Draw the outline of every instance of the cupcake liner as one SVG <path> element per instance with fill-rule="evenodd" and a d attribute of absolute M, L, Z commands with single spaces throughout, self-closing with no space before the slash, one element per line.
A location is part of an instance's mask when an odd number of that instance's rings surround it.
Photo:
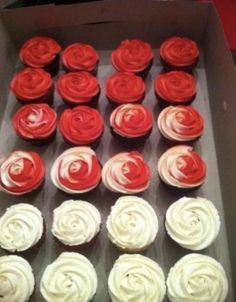
<path fill-rule="evenodd" d="M 196 60 L 193 64 L 186 66 L 178 66 L 172 65 L 168 63 L 161 58 L 160 60 L 163 66 L 164 70 L 164 72 L 175 71 L 182 71 L 186 72 L 190 74 L 192 74 L 198 63 L 198 60 L 200 59 L 196 59 Z"/>
<path fill-rule="evenodd" d="M 83 105 L 89 106 L 93 108 L 97 108 L 100 95 L 101 91 L 99 91 L 99 92 L 96 96 L 92 98 L 89 101 L 85 102 L 79 102 L 77 103 L 71 102 L 68 100 L 64 98 L 62 98 L 63 102 L 71 107 L 73 107 Z"/>
<path fill-rule="evenodd" d="M 153 59 L 152 59 L 149 64 L 144 70 L 137 73 L 135 74 L 138 76 L 142 77 L 143 80 L 145 80 L 153 64 Z"/>
<path fill-rule="evenodd" d="M 162 110 L 163 109 L 171 105 L 174 106 L 181 105 L 185 105 L 185 106 L 189 105 L 195 100 L 196 96 L 196 94 L 194 94 L 194 95 L 189 101 L 185 102 L 171 102 L 166 100 L 161 97 L 155 92 L 155 95 L 158 102 L 158 104 Z"/>

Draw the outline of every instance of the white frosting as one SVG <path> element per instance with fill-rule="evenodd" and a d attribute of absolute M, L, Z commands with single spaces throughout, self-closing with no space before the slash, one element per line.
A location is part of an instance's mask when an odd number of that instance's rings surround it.
<path fill-rule="evenodd" d="M 154 210 L 148 202 L 141 198 L 134 196 L 123 196 L 118 199 L 113 207 L 112 207 L 110 215 L 108 217 L 106 226 L 108 231 L 108 236 L 112 242 L 122 249 L 132 251 L 140 251 L 146 248 L 155 240 L 158 230 L 158 219 Z"/>
<path fill-rule="evenodd" d="M 23 258 L 19 256 L 13 255 L 5 256 L 0 257 L 0 302 L 24 302 L 28 301 L 30 297 L 33 292 L 35 283 L 34 278 L 30 264 Z"/>
<path fill-rule="evenodd" d="M 52 231 L 53 235 L 59 239 L 63 243 L 70 246 L 79 245 L 89 242 L 93 239 L 95 235 L 99 232 L 101 223 L 101 217 L 99 212 L 96 207 L 89 203 L 85 201 L 77 200 L 67 200 L 61 204 L 58 208 L 54 209 L 53 214 L 53 218 Z"/>
<path fill-rule="evenodd" d="M 143 256 L 139 254 L 127 255 L 129 254 L 122 254 L 116 261 L 110 273 L 108 280 L 108 285 L 110 297 L 113 302 L 122 302 L 126 301 L 133 302 L 159 302 L 163 301 L 166 292 L 165 279 L 164 274 L 162 270 L 158 264 L 151 259 L 147 257 Z"/>
<path fill-rule="evenodd" d="M 215 207 L 212 202 L 204 198 L 196 197 L 198 198 L 183 197 L 171 205 L 168 209 L 166 215 L 166 220 L 165 224 L 167 231 L 171 238 L 184 248 L 189 249 L 195 251 L 203 249 L 207 247 L 214 241 L 218 234 L 220 229 L 220 220 L 217 209 Z"/>
<path fill-rule="evenodd" d="M 26 127 L 33 128 L 31 129 L 36 128 L 40 126 L 43 126 L 48 123 L 48 121 L 44 119 L 43 110 L 39 108 L 32 108 L 32 110 L 25 121 L 23 119 L 22 122 L 25 126 Z"/>
<path fill-rule="evenodd" d="M 214 259 L 208 256 L 199 254 L 188 254 L 179 260 L 171 269 L 168 276 L 167 282 L 168 292 L 168 296 L 171 302 L 221 302 L 225 301 L 228 291 L 228 284 L 226 275 L 223 268 L 221 264 Z"/>
<path fill-rule="evenodd" d="M 29 204 L 21 203 L 9 207 L 0 219 L 0 245 L 2 248 L 12 252 L 19 251 L 24 251 L 35 245 L 40 239 L 42 235 L 43 231 L 43 220 L 41 212 L 35 207 Z"/>
<path fill-rule="evenodd" d="M 96 272 L 91 262 L 84 256 L 78 253 L 70 252 L 63 252 L 52 264 L 48 265 L 43 274 L 40 284 L 40 291 L 44 298 L 48 302 L 60 302 L 64 301 L 69 302 L 86 302 L 91 301 L 96 291 L 97 287 L 97 277 Z"/>

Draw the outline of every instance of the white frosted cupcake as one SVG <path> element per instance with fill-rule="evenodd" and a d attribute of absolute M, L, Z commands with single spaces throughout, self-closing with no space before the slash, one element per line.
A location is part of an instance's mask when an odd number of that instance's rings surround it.
<path fill-rule="evenodd" d="M 0 219 L 0 246 L 5 249 L 11 252 L 21 252 L 26 250 L 32 247 L 38 243 L 42 236 L 43 232 L 43 218 L 41 212 L 37 208 L 32 205 L 24 203 L 20 203 L 9 207 Z"/>
<path fill-rule="evenodd" d="M 220 228 L 220 220 L 218 212 L 212 202 L 204 198 L 199 197 L 195 198 L 189 197 L 183 197 L 171 205 L 168 209 L 166 213 L 166 219 L 165 223 L 166 229 L 171 238 L 176 241 L 179 245 L 183 247 L 194 251 L 201 250 L 209 246 L 216 238 L 219 232 Z"/>
<path fill-rule="evenodd" d="M 99 233 L 101 224 L 101 217 L 99 212 L 95 206 L 86 201 L 76 200 L 67 200 L 58 207 L 53 211 L 53 217 L 52 232 L 55 237 L 64 244 L 71 246 L 82 245 L 88 243 Z"/>
<path fill-rule="evenodd" d="M 23 258 L 19 256 L 13 255 L 5 256 L 0 257 L 0 301 L 5 302 L 24 302 L 28 301 L 33 292 L 35 284 L 34 276 L 30 264 Z"/>
<path fill-rule="evenodd" d="M 117 246 L 121 249 L 128 252 L 136 252 L 144 250 L 148 248 L 148 247 L 155 239 L 159 228 L 157 215 L 154 210 L 148 202 L 141 198 L 134 196 L 124 196 L 119 198 L 116 202 L 114 206 L 112 206 L 110 215 L 109 215 L 106 223 L 108 234 L 109 239 Z"/>
<path fill-rule="evenodd" d="M 228 284 L 227 277 L 223 268 L 221 264 L 211 257 L 205 255 L 197 254 L 188 254 L 179 260 L 170 270 L 167 281 L 168 295 L 171 302 L 181 302 L 185 301 L 192 302 L 198 302 L 202 301 L 207 302 L 222 302 L 226 299 L 228 291 Z"/>
<path fill-rule="evenodd" d="M 159 302 L 163 301 L 166 292 L 165 279 L 164 274 L 160 266 L 156 262 L 149 258 L 138 254 L 122 254 L 116 261 L 109 275 L 108 282 L 109 293 L 112 301 L 117 302 L 132 301 L 139 302 L 143 301 L 148 302 Z"/>
<path fill-rule="evenodd" d="M 91 262 L 84 256 L 78 253 L 70 252 L 63 252 L 54 262 L 47 266 L 43 274 L 40 284 L 40 291 L 46 302 L 52 302 L 63 301 L 72 302 L 87 302 L 91 301 L 96 292 L 97 286 L 97 277 L 96 272 Z"/>

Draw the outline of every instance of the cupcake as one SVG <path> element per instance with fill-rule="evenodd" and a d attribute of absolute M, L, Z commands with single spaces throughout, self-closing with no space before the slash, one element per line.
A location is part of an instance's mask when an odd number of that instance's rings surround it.
<path fill-rule="evenodd" d="M 0 291 L 0 295 L 1 301 L 11 302 L 28 302 L 34 290 L 35 282 L 33 273 L 30 264 L 23 258 L 19 256 L 13 255 L 5 256 L 0 257 L 0 274 L 1 278 Z"/>
<path fill-rule="evenodd" d="M 152 65 L 153 61 L 153 54 L 151 46 L 147 43 L 137 39 L 128 40 L 123 40 L 116 50 L 113 51 L 111 55 L 111 62 L 115 69 L 120 72 L 130 72 L 140 76 L 145 79 Z"/>
<path fill-rule="evenodd" d="M 180 70 L 190 72 L 194 69 L 197 64 L 199 57 L 199 50 L 197 45 L 194 41 L 187 38 L 183 38 L 176 36 L 174 36 L 169 38 L 162 43 L 160 47 L 160 58 L 163 64 L 165 69 L 170 70 Z"/>
<path fill-rule="evenodd" d="M 10 84 L 10 88 L 12 92 L 16 98 L 22 105 L 31 104 L 45 103 L 52 104 L 53 102 L 54 85 L 50 74 L 42 69 L 25 68 L 25 69 L 17 73 L 13 78 Z"/>
<path fill-rule="evenodd" d="M 123 152 L 117 154 L 107 161 L 103 167 L 102 172 L 102 180 L 104 185 L 108 190 L 119 193 L 128 194 L 134 194 L 139 193 L 144 191 L 148 188 L 150 184 L 151 174 L 150 169 L 139 152 L 135 151 L 129 152 Z"/>
<path fill-rule="evenodd" d="M 81 302 L 88 302 L 92 300 L 95 294 L 97 289 L 97 285 L 98 281 L 96 272 L 91 262 L 84 256 L 78 253 L 70 252 L 62 252 L 59 256 L 54 262 L 47 266 L 43 274 L 40 284 L 40 291 L 45 301 L 50 302 L 72 301 Z"/>
<path fill-rule="evenodd" d="M 112 206 L 110 215 L 108 216 L 106 225 L 108 233 L 108 236 L 112 243 L 114 244 L 123 251 L 128 252 L 140 252 L 148 248 L 154 241 L 157 235 L 159 229 L 157 216 L 153 208 L 148 202 L 141 198 L 134 196 L 121 196 L 116 202 L 114 206 Z"/>
<path fill-rule="evenodd" d="M 128 72 L 120 72 L 113 75 L 107 79 L 105 86 L 105 94 L 109 102 L 114 105 L 118 105 L 130 103 L 141 103 L 145 96 L 146 86 L 142 78 L 132 73 Z"/>
<path fill-rule="evenodd" d="M 55 75 L 58 71 L 59 65 L 59 55 L 61 48 L 59 44 L 52 38 L 39 36 L 40 37 L 34 37 L 26 41 L 23 45 L 20 50 L 19 56 L 22 63 L 26 66 L 34 68 L 42 68 L 49 72 L 51 75 Z"/>
<path fill-rule="evenodd" d="M 86 201 L 76 200 L 67 200 L 54 210 L 53 213 L 52 234 L 61 242 L 65 245 L 70 246 L 81 246 L 91 242 L 95 237 L 99 233 L 101 225 L 101 217 L 99 212 L 96 207 Z"/>
<path fill-rule="evenodd" d="M 74 145 L 81 146 L 87 146 L 96 147 L 98 144 L 103 134 L 104 130 L 104 122 L 102 117 L 97 110 L 94 109 L 87 106 L 77 106 L 76 108 L 64 110 L 60 118 L 59 125 L 60 131 L 65 141 L 66 141 Z"/>
<path fill-rule="evenodd" d="M 57 122 L 57 113 L 46 104 L 42 103 L 38 104 L 26 105 L 20 108 L 15 114 L 12 119 L 12 125 L 17 135 L 23 139 L 28 141 L 37 142 L 47 142 L 51 140 L 55 136 L 56 132 Z"/>
<path fill-rule="evenodd" d="M 142 145 L 150 135 L 152 131 L 153 123 L 153 119 L 152 115 L 147 108 L 142 105 L 138 104 L 124 104 L 116 108 L 112 113 L 110 117 L 110 127 L 112 135 L 122 144 L 127 147 L 133 148 Z"/>
<path fill-rule="evenodd" d="M 100 86 L 96 78 L 87 72 L 82 71 L 80 72 L 71 72 L 60 76 L 57 82 L 57 90 L 63 101 L 67 104 L 75 106 L 78 105 L 88 105 L 93 107 L 97 106 L 98 100 L 100 93 Z"/>
<path fill-rule="evenodd" d="M 195 99 L 196 95 L 196 83 L 192 75 L 181 71 L 172 71 L 167 73 L 161 74 L 155 79 L 154 84 L 154 88 L 156 96 L 160 106 L 177 105 L 188 105 Z"/>
<path fill-rule="evenodd" d="M 211 245 L 216 238 L 219 232 L 220 228 L 220 220 L 218 212 L 212 202 L 204 198 L 199 197 L 195 198 L 187 197 L 182 197 L 171 205 L 168 209 L 166 213 L 166 218 L 165 225 L 167 232 L 171 238 L 184 248 L 194 251 L 196 251 L 204 249 Z"/>
<path fill-rule="evenodd" d="M 91 148 L 87 147 L 73 147 L 63 152 L 55 161 L 51 169 L 51 179 L 54 185 L 59 189 L 69 194 L 84 193 L 88 192 L 94 189 L 99 185 L 101 178 L 101 167 L 97 159 L 96 154 Z"/>
<path fill-rule="evenodd" d="M 99 61 L 99 57 L 97 52 L 91 45 L 79 43 L 75 43 L 70 45 L 63 51 L 62 56 L 62 64 L 65 70 L 74 72 L 75 71 L 84 71 L 92 73 L 96 76 Z"/>
<path fill-rule="evenodd" d="M 138 254 L 128 255 L 130 254 L 123 254 L 116 260 L 110 273 L 108 279 L 108 288 L 109 292 L 112 302 L 134 301 L 136 302 L 140 301 L 151 302 L 162 302 L 165 296 L 166 290 L 165 281 L 165 277 L 162 269 L 156 262 L 149 258 Z"/>
<path fill-rule="evenodd" d="M 169 106 L 162 110 L 158 117 L 157 123 L 159 131 L 166 140 L 175 143 L 184 143 L 196 141 L 200 137 L 202 136 L 204 128 L 204 121 L 202 117 L 197 110 L 190 106 Z"/>
<path fill-rule="evenodd" d="M 197 302 L 201 301 L 208 302 L 224 302 L 227 296 L 228 292 L 228 284 L 227 277 L 223 268 L 221 264 L 211 257 L 205 255 L 197 254 L 188 254 L 180 259 L 170 270 L 167 281 L 168 297 L 171 302 L 183 302 L 181 301 Z"/>
<path fill-rule="evenodd" d="M 206 172 L 207 170 L 206 165 L 197 152 L 195 152 L 191 146 L 183 145 L 178 145 L 167 150 L 159 159 L 157 167 L 158 172 L 161 179 L 164 183 L 172 187 L 184 189 L 192 189 L 198 187 L 204 183 L 206 176 Z"/>
<path fill-rule="evenodd" d="M 15 151 L 10 154 L 0 159 L 0 190 L 4 192 L 8 193 L 12 195 L 23 195 L 34 191 L 41 186 L 44 181 L 45 175 L 45 168 L 44 164 L 42 160 L 38 154 L 34 152 L 22 151 Z"/>
<path fill-rule="evenodd" d="M 5 213 L 1 216 L 0 221 L 0 230 L 1 228 L 0 237 L 0 244 L 1 248 L 11 252 L 20 252 L 25 251 L 29 249 L 37 244 L 41 238 L 43 233 L 43 218 L 41 212 L 37 208 L 32 205 L 24 203 L 21 203 L 10 206 Z"/>

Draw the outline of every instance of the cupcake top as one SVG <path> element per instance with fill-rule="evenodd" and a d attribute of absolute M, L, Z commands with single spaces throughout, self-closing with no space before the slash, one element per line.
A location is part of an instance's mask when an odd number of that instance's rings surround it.
<path fill-rule="evenodd" d="M 96 292 L 97 286 L 97 277 L 96 272 L 91 262 L 84 256 L 78 253 L 70 252 L 63 252 L 54 262 L 47 266 L 43 274 L 40 284 L 40 291 L 42 295 L 47 302 L 67 301 L 86 302 L 91 301 Z"/>
<path fill-rule="evenodd" d="M 43 220 L 41 212 L 37 208 L 32 205 L 24 203 L 20 203 L 7 208 L 5 213 L 1 216 L 0 221 L 0 230 L 1 228 L 0 237 L 0 244 L 1 248 L 5 249 L 11 252 L 19 252 L 24 251 L 30 248 L 36 244 L 40 239 L 42 235 L 43 231 Z"/>
<path fill-rule="evenodd" d="M 118 104 L 134 103 L 139 102 L 144 98 L 145 94 L 146 87 L 144 82 L 141 77 L 129 72 L 120 72 L 118 73 L 113 75 L 109 78 L 107 80 L 105 86 L 105 93 L 108 98 L 114 102 Z"/>
<path fill-rule="evenodd" d="M 55 161 L 51 169 L 51 178 L 54 185 L 61 190 L 65 192 L 70 194 L 77 193 L 84 193 L 93 190 L 99 184 L 101 177 L 101 168 L 96 156 L 96 154 L 91 148 L 87 147 L 73 147 L 63 152 Z"/>
<path fill-rule="evenodd" d="M 99 57 L 97 52 L 91 45 L 80 43 L 75 43 L 70 45 L 63 51 L 62 56 L 62 61 L 63 65 L 67 70 L 74 71 L 86 71 L 91 72 L 95 70 L 97 66 L 99 61 Z"/>
<path fill-rule="evenodd" d="M 169 185 L 174 187 L 187 189 L 190 188 L 194 188 L 202 185 L 205 180 L 207 170 L 206 165 L 197 152 L 195 152 L 191 146 L 182 145 L 178 145 L 169 149 L 164 153 L 163 153 L 158 162 L 158 166 L 157 167 L 159 175 L 163 182 Z"/>
<path fill-rule="evenodd" d="M 90 145 L 100 137 L 102 136 L 104 129 L 104 124 L 102 116 L 100 115 L 98 111 L 92 108 L 85 106 L 77 106 L 77 107 L 63 111 L 59 123 L 59 127 L 62 134 L 66 140 L 75 145 Z"/>
<path fill-rule="evenodd" d="M 133 138 L 147 135 L 152 130 L 153 124 L 153 119 L 152 115 L 147 108 L 142 105 L 138 104 L 124 104 L 116 108 L 112 113 L 110 117 L 110 125 L 113 131 L 122 137 Z"/>
<path fill-rule="evenodd" d="M 221 302 L 225 301 L 228 291 L 228 283 L 226 275 L 223 268 L 221 264 L 211 257 L 205 255 L 197 254 L 188 254 L 180 259 L 170 270 L 167 281 L 168 292 L 168 296 L 171 302 L 183 302 L 181 301 L 197 302 L 201 301 L 208 302 Z"/>
<path fill-rule="evenodd" d="M 101 223 L 101 217 L 99 212 L 96 207 L 89 203 L 85 201 L 77 200 L 67 200 L 58 207 L 53 211 L 53 217 L 52 232 L 54 236 L 64 244 L 71 246 L 79 245 L 90 242 L 95 236 L 99 232 Z"/>
<path fill-rule="evenodd" d="M 13 78 L 10 84 L 10 88 L 14 95 L 19 99 L 26 101 L 34 101 L 35 99 L 39 99 L 43 97 L 49 93 L 53 88 L 53 83 L 50 74 L 42 69 L 25 68 L 25 69 L 17 73 Z"/>
<path fill-rule="evenodd" d="M 10 154 L 0 159 L 0 189 L 5 192 L 14 195 L 22 195 L 30 192 L 34 190 L 40 186 L 44 179 L 45 173 L 45 169 L 44 164 L 42 160 L 38 154 L 34 152 L 22 151 L 15 151 Z"/>
<path fill-rule="evenodd" d="M 22 106 L 15 114 L 12 119 L 12 125 L 16 133 L 20 136 L 26 139 L 33 139 L 31 140 L 37 139 L 41 140 L 46 138 L 50 136 L 56 129 L 57 125 L 57 116 L 56 112 L 52 109 L 45 103 L 41 103 L 39 104 L 35 104 Z"/>
<path fill-rule="evenodd" d="M 106 188 L 112 191 L 127 194 L 133 194 L 138 193 L 144 191 L 149 187 L 151 175 L 150 169 L 139 152 L 135 151 L 125 152 L 119 153 L 114 156 L 106 162 L 102 170 L 102 181 Z"/>
<path fill-rule="evenodd" d="M 79 72 L 71 72 L 60 76 L 57 82 L 57 90 L 61 97 L 65 100 L 73 105 L 77 105 L 86 103 L 90 101 L 99 94 L 100 90 L 99 84 L 96 78 L 89 73 L 84 71 Z"/>
<path fill-rule="evenodd" d="M 156 262 L 149 258 L 138 254 L 128 255 L 130 254 L 122 254 L 116 261 L 109 275 L 108 282 L 108 287 L 110 296 L 112 301 L 115 302 L 132 301 L 159 302 L 163 301 L 166 292 L 165 279 L 164 274 L 160 266 Z"/>
<path fill-rule="evenodd" d="M 161 111 L 161 113 L 159 114 L 157 122 L 159 130 L 164 137 L 171 141 L 175 141 L 182 142 L 192 141 L 198 138 L 203 134 L 204 126 L 204 121 L 203 119 L 197 110 L 190 106 L 169 106 Z"/>
<path fill-rule="evenodd" d="M 182 197 L 171 205 L 168 209 L 166 213 L 166 219 L 165 223 L 166 229 L 171 238 L 177 242 L 181 246 L 187 249 L 195 251 L 201 250 L 207 247 L 214 241 L 218 234 L 220 229 L 220 220 L 218 212 L 212 202 L 204 198 L 199 197 L 195 198 L 187 197 Z"/>
<path fill-rule="evenodd" d="M 0 257 L 0 274 L 1 282 L 0 286 L 1 300 L 9 302 L 27 302 L 32 294 L 35 286 L 35 282 L 31 266 L 25 259 L 19 256 L 13 255 L 4 256 Z"/>
<path fill-rule="evenodd" d="M 199 56 L 199 50 L 197 45 L 194 41 L 187 38 L 182 38 L 177 36 L 173 36 L 164 41 L 160 47 L 160 55 L 161 59 L 162 59 L 169 64 L 175 66 L 182 67 L 191 65 L 195 63 Z"/>
<path fill-rule="evenodd" d="M 137 73 L 141 72 L 149 66 L 153 59 L 153 55 L 151 46 L 147 43 L 137 39 L 128 40 L 123 40 L 116 50 L 113 51 L 111 55 L 111 60 L 112 64 L 118 72 L 119 71 Z"/>
<path fill-rule="evenodd" d="M 190 102 L 195 97 L 196 93 L 196 83 L 192 75 L 182 71 L 173 71 L 161 74 L 155 79 L 154 85 L 155 93 L 164 100 L 174 105 L 182 104 Z"/>
<path fill-rule="evenodd" d="M 141 198 L 134 196 L 121 196 L 116 202 L 114 206 L 112 206 L 110 215 L 108 217 L 106 225 L 107 226 L 108 236 L 112 242 L 122 249 L 128 251 L 139 251 L 143 250 L 149 246 L 155 239 L 159 228 L 158 223 L 158 219 L 154 210 L 148 202 Z"/>
<path fill-rule="evenodd" d="M 22 63 L 28 66 L 35 68 L 42 68 L 49 64 L 54 60 L 61 50 L 61 48 L 59 44 L 53 39 L 52 38 L 39 36 L 40 37 L 34 37 L 26 41 L 23 45 L 20 50 L 19 56 Z"/>

